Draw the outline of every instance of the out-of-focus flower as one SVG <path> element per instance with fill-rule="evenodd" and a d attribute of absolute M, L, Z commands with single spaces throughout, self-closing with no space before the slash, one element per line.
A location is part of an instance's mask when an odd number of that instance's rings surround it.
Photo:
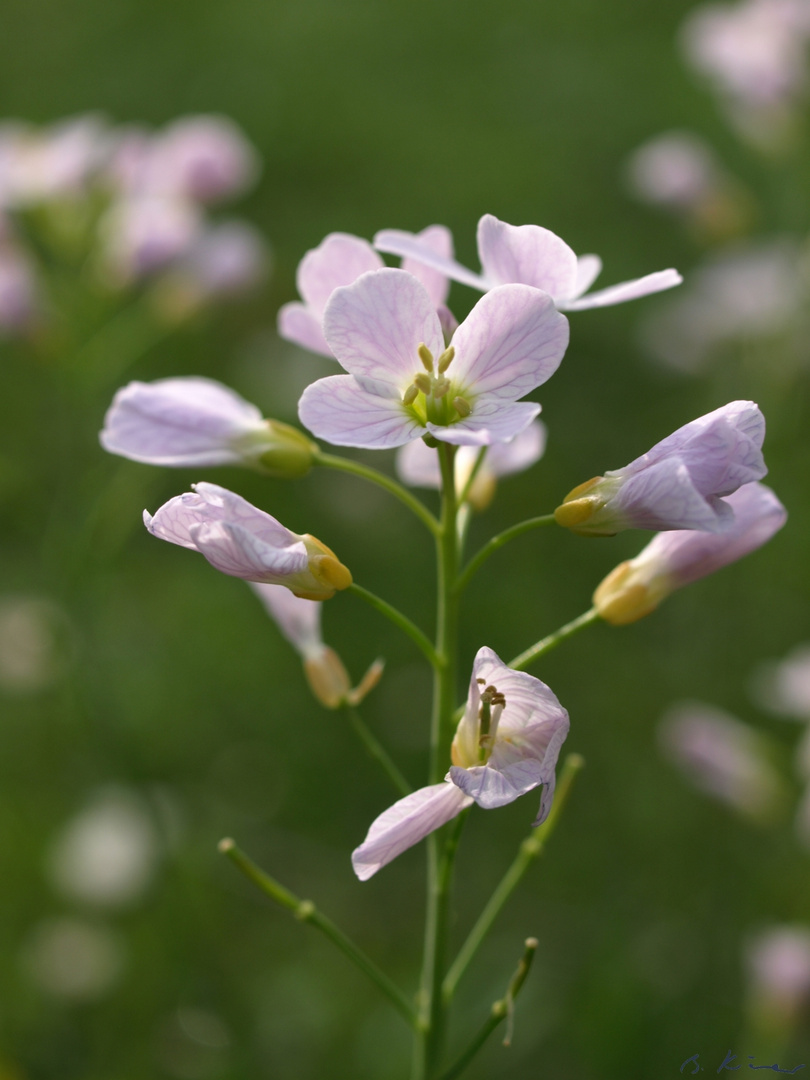
<path fill-rule="evenodd" d="M 266 274 L 268 266 L 268 253 L 266 245 L 258 231 L 246 223 L 238 221 L 226 221 L 207 228 L 194 242 L 176 269 L 188 289 L 197 294 L 200 302 L 208 299 L 242 295 L 255 287 Z"/>
<path fill-rule="evenodd" d="M 487 213 L 478 222 L 477 241 L 482 273 L 476 274 L 453 260 L 438 253 L 418 235 L 398 230 L 383 230 L 374 236 L 374 245 L 379 250 L 421 262 L 444 276 L 483 291 L 505 284 L 518 283 L 529 285 L 549 293 L 560 310 L 579 310 L 616 304 L 678 285 L 682 279 L 675 270 L 670 269 L 584 295 L 601 271 L 601 260 L 595 255 L 576 256 L 572 249 L 551 231 L 536 225 L 512 226 Z"/>
<path fill-rule="evenodd" d="M 650 613 L 673 591 L 712 573 L 762 546 L 785 524 L 787 513 L 772 491 L 760 483 L 744 485 L 727 500 L 735 515 L 730 529 L 719 533 L 708 533 L 691 530 L 679 530 L 659 533 L 635 559 L 621 563 L 603 580 L 594 593 L 593 602 L 602 619 L 614 625 L 626 625 Z"/>
<path fill-rule="evenodd" d="M 103 447 L 110 452 L 148 464 L 176 467 L 231 465 L 253 466 L 278 476 L 292 477 L 304 475 L 312 465 L 314 445 L 303 433 L 281 422 L 264 419 L 257 408 L 220 383 L 202 377 L 179 377 L 159 380 L 152 383 L 132 382 L 117 392 L 107 413 L 100 439 Z"/>
<path fill-rule="evenodd" d="M 680 370 L 697 371 L 704 367 L 714 351 L 725 342 L 769 336 L 788 330 L 806 301 L 808 289 L 806 268 L 795 242 L 784 238 L 758 245 L 738 246 L 713 257 L 693 273 L 686 291 L 663 305 L 642 323 L 641 340 L 643 348 L 660 362 Z M 769 350 L 769 364 L 779 359 L 773 352 Z"/>
<path fill-rule="evenodd" d="M 148 194 L 117 201 L 105 215 L 100 225 L 103 247 L 102 260 L 119 284 L 125 284 L 154 273 L 189 253 L 202 232 L 202 219 L 199 211 L 190 201 L 163 195 Z"/>
<path fill-rule="evenodd" d="M 662 752 L 683 771 L 687 778 L 699 789 L 753 818 L 767 819 L 780 807 L 783 793 L 780 776 L 768 759 L 766 742 L 756 731 L 720 710 L 700 703 L 686 703 L 673 707 L 659 724 L 659 741 Z"/>
<path fill-rule="evenodd" d="M 749 1006 L 759 1027 L 783 1029 L 791 1027 L 810 998 L 810 929 L 802 925 L 769 927 L 752 938 L 745 949 L 749 983 Z"/>
<path fill-rule="evenodd" d="M 88 115 L 65 120 L 40 130 L 14 121 L 0 124 L 0 206 L 23 208 L 58 199 L 71 198 L 84 193 L 85 188 L 104 163 L 110 151 L 110 138 L 104 122 L 98 116 Z"/>
<path fill-rule="evenodd" d="M 524 285 L 504 285 L 484 295 L 454 335 L 452 345 L 445 349 L 441 324 L 430 296 L 419 281 L 403 270 L 387 268 L 362 275 L 355 283 L 334 291 L 324 314 L 324 334 L 331 350 L 349 374 L 333 376 L 315 382 L 304 391 L 298 413 L 309 430 L 335 444 L 373 448 L 397 447 L 429 433 L 439 440 L 459 445 L 484 445 L 513 438 L 539 414 L 540 405 L 516 400 L 547 380 L 557 368 L 568 344 L 568 324 L 548 295 Z"/>
<path fill-rule="evenodd" d="M 459 497 L 467 490 L 467 500 L 478 512 L 487 508 L 493 496 L 498 479 L 527 469 L 543 456 L 547 434 L 544 423 L 536 420 L 509 442 L 496 443 L 485 450 L 485 456 L 470 484 L 470 479 L 481 451 L 474 447 L 460 446 L 455 459 L 455 474 L 456 492 Z M 397 453 L 396 468 L 401 479 L 412 487 L 441 488 L 441 473 L 437 451 L 429 447 L 421 439 L 404 445 Z"/>
<path fill-rule="evenodd" d="M 540 680 L 507 667 L 491 649 L 484 647 L 476 654 L 465 711 L 452 744 L 452 765 L 444 781 L 421 789 L 399 800 L 374 821 L 363 844 L 354 851 L 351 859 L 359 880 L 367 880 L 379 869 L 476 801 L 484 810 L 507 805 L 524 793 L 544 785 L 536 825 L 543 823 L 552 806 L 557 758 L 569 729 L 568 715 L 551 690 Z"/>
<path fill-rule="evenodd" d="M 17 334 L 28 328 L 34 322 L 38 309 L 38 288 L 33 269 L 28 258 L 14 246 L 3 244 L 0 236 L 0 334 Z"/>
<path fill-rule="evenodd" d="M 770 711 L 804 721 L 810 721 L 810 643 L 804 643 L 795 647 L 782 662 L 771 662 L 761 665 L 755 674 L 753 690 L 757 703 Z"/>
<path fill-rule="evenodd" d="M 47 863 L 53 884 L 69 899 L 99 906 L 117 906 L 129 903 L 139 898 L 151 882 L 157 865 L 158 843 L 152 818 L 140 798 L 126 789 L 116 787 L 100 791 L 83 810 L 66 825 L 53 846 Z"/>
<path fill-rule="evenodd" d="M 323 543 L 309 534 L 299 535 L 288 530 L 274 518 L 227 489 L 208 483 L 193 484 L 194 491 L 170 499 L 153 516 L 144 511 L 144 522 L 148 530 L 157 537 L 201 553 L 215 568 L 228 575 L 262 583 L 284 585 L 298 596 L 313 600 L 326 600 L 352 583 L 351 573 Z"/>
<path fill-rule="evenodd" d="M 730 495 L 743 485 L 759 480 L 767 473 L 761 450 L 765 432 L 765 419 L 754 402 L 734 401 L 683 426 L 623 469 L 610 471 L 574 488 L 554 513 L 558 523 L 580 534 L 602 536 L 611 535 L 628 528 L 667 530 L 693 529 L 708 532 L 721 532 L 731 527 L 734 517 L 729 505 L 722 497 Z"/>
<path fill-rule="evenodd" d="M 349 674 L 335 650 L 324 644 L 321 632 L 321 605 L 315 601 L 299 598 L 282 586 L 250 582 L 251 586 L 284 636 L 302 657 L 305 674 L 313 694 L 326 708 L 335 709 L 345 703 L 358 704 L 380 679 L 384 667 L 381 661 L 375 661 L 357 688 L 352 689 Z"/>
<path fill-rule="evenodd" d="M 53 602 L 42 598 L 12 595 L 0 598 L 0 689 L 8 693 L 20 695 L 35 693 L 47 688 L 64 673 L 70 658 L 70 630 L 66 614 Z"/>
<path fill-rule="evenodd" d="M 242 192 L 254 182 L 259 170 L 258 156 L 237 125 L 227 117 L 214 115 L 199 115 L 177 119 L 153 138 L 141 183 L 146 190 L 170 193 L 204 203 L 215 202 Z"/>
<path fill-rule="evenodd" d="M 124 964 L 123 950 L 119 937 L 107 928 L 74 918 L 63 917 L 44 921 L 37 925 L 22 955 L 23 968 L 28 976 L 38 987 L 55 996 L 78 1001 L 93 1000 L 101 997 L 112 989 L 121 975 Z"/>

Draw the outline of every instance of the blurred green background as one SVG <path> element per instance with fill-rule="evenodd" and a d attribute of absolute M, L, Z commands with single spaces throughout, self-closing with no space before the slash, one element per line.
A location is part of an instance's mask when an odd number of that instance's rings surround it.
<path fill-rule="evenodd" d="M 64 667 L 38 692 L 7 689 L 2 694 L 0 957 L 0 1076 L 5 1080 L 248 1080 L 393 1080 L 407 1075 L 408 1034 L 392 1011 L 330 945 L 263 900 L 215 850 L 228 834 L 292 889 L 314 900 L 408 988 L 417 986 L 423 897 L 423 851 L 410 851 L 366 885 L 354 880 L 348 856 L 391 793 L 340 716 L 323 711 L 309 696 L 297 660 L 244 583 L 216 574 L 202 559 L 152 540 L 139 517 L 202 478 L 232 487 L 294 529 L 322 537 L 367 585 L 429 627 L 433 576 L 430 541 L 396 502 L 344 475 L 315 473 L 294 485 L 229 470 L 164 471 L 105 456 L 96 442 L 104 411 L 121 380 L 199 373 L 223 380 L 276 418 L 292 421 L 302 387 L 334 367 L 276 338 L 275 311 L 294 296 L 297 261 L 328 232 L 449 225 L 462 262 L 475 266 L 474 227 L 481 213 L 549 226 L 577 250 L 602 254 L 605 285 L 673 265 L 688 275 L 702 252 L 673 221 L 632 201 L 621 179 L 626 156 L 643 140 L 669 127 L 690 127 L 707 137 L 751 189 L 768 195 L 761 231 L 800 235 L 808 227 L 806 150 L 785 163 L 746 153 L 679 58 L 674 37 L 691 5 L 683 0 L 456 1 L 178 0 L 4 0 L 0 58 L 2 115 L 43 123 L 89 110 L 158 126 L 186 112 L 226 113 L 244 128 L 265 161 L 260 183 L 235 209 L 262 229 L 274 248 L 274 275 L 256 299 L 149 348 L 124 374 L 112 355 L 108 376 L 84 381 L 73 368 L 36 364 L 21 346 L 0 342 L 2 594 L 55 604 Z M 799 730 L 753 706 L 747 688 L 756 665 L 809 638 L 807 539 L 810 448 L 806 371 L 790 379 L 734 356 L 697 379 L 654 367 L 637 347 L 637 324 L 654 299 L 571 316 L 572 342 L 558 375 L 540 392 L 550 443 L 541 465 L 501 484 L 496 502 L 473 526 L 470 550 L 517 519 L 549 511 L 574 484 L 631 460 L 677 426 L 734 398 L 756 398 L 767 415 L 770 482 L 792 514 L 789 526 L 766 549 L 673 597 L 652 617 L 622 630 L 597 625 L 533 668 L 571 712 L 569 748 L 588 762 L 548 852 L 507 908 L 461 990 L 452 1043 L 459 1046 L 502 992 L 528 934 L 541 940 L 535 967 L 518 1003 L 512 1049 L 492 1039 L 469 1077 L 664 1080 L 698 1051 L 706 1070 L 718 1068 L 730 1046 L 741 1057 L 768 1053 L 746 1028 L 742 950 L 747 935 L 768 924 L 809 919 L 810 863 L 791 832 L 790 806 L 775 824 L 755 828 L 693 790 L 659 754 L 654 725 L 671 702 L 693 697 L 727 709 L 773 735 L 786 777 Z M 636 533 L 596 542 L 550 530 L 528 535 L 490 561 L 465 600 L 463 669 L 482 643 L 507 658 L 585 609 L 600 578 L 648 540 Z M 354 597 L 339 595 L 324 608 L 325 631 L 356 679 L 377 654 L 388 660 L 384 679 L 363 712 L 415 785 L 423 781 L 430 686 L 425 666 L 409 641 Z M 136 805 L 158 851 L 144 891 L 103 905 L 59 887 L 53 853 L 66 823 L 101 798 Z M 473 812 L 461 848 L 453 933 L 458 944 L 522 839 L 536 809 L 533 795 L 495 814 Z M 36 975 L 48 933 L 93 928 L 105 990 L 64 989 Z M 779 1063 L 788 1068 L 810 1057 L 810 1037 L 800 1029 Z M 475 297 L 456 285 L 449 303 L 461 318 Z M 367 458 L 388 470 L 391 455 Z"/>

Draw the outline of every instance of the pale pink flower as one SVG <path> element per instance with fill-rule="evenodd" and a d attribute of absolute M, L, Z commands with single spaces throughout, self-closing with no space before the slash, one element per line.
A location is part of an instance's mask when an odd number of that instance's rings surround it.
<path fill-rule="evenodd" d="M 263 419 L 261 412 L 229 388 L 213 380 L 199 377 L 178 377 L 158 380 L 151 383 L 133 382 L 117 392 L 106 415 L 99 441 L 107 451 L 144 463 L 172 467 L 192 467 L 226 465 L 247 465 L 289 476 L 304 474 L 311 464 L 314 445 L 301 432 L 277 421 Z"/>
<path fill-rule="evenodd" d="M 438 254 L 416 235 L 398 230 L 383 230 L 375 235 L 374 244 L 378 250 L 420 261 L 446 277 L 485 292 L 500 285 L 515 283 L 529 285 L 549 293 L 559 310 L 581 310 L 615 304 L 673 287 L 681 282 L 681 276 L 673 269 L 658 272 L 585 295 L 601 270 L 601 261 L 596 255 L 585 255 L 578 258 L 570 247 L 551 231 L 536 225 L 512 226 L 486 213 L 478 223 L 477 240 L 482 272 L 477 274 L 453 260 Z"/>
<path fill-rule="evenodd" d="M 634 193 L 647 203 L 682 208 L 691 208 L 713 194 L 721 181 L 721 172 L 712 150 L 706 142 L 689 132 L 672 131 L 653 137 L 635 150 L 628 163 L 627 174 Z"/>
<path fill-rule="evenodd" d="M 29 261 L 22 252 L 15 247 L 0 243 L 0 335 L 8 333 L 13 334 L 25 330 L 34 320 L 38 306 L 38 290 L 34 273 Z"/>
<path fill-rule="evenodd" d="M 352 583 L 351 574 L 328 547 L 309 534 L 299 535 L 288 530 L 274 518 L 227 489 L 208 483 L 200 483 L 190 492 L 169 500 L 152 516 L 144 510 L 144 524 L 154 536 L 199 552 L 217 569 L 226 574 L 251 581 L 282 585 L 301 597 L 313 600 L 327 600 L 338 590 L 346 588 Z"/>
<path fill-rule="evenodd" d="M 543 456 L 547 434 L 545 425 L 536 419 L 509 442 L 495 443 L 488 447 L 467 494 L 468 501 L 477 509 L 484 509 L 491 500 L 498 479 L 527 469 Z M 400 479 L 411 486 L 437 489 L 441 488 L 441 473 L 437 450 L 429 447 L 421 440 L 416 440 L 400 448 L 396 458 L 396 469 Z M 455 481 L 457 496 L 461 495 L 467 487 L 480 452 L 479 447 L 463 446 L 458 449 L 455 460 Z"/>
<path fill-rule="evenodd" d="M 670 593 L 718 570 L 762 546 L 783 526 L 787 518 L 785 509 L 771 490 L 762 484 L 752 483 L 740 488 L 726 500 L 734 514 L 731 525 L 725 532 L 711 533 L 689 530 L 678 530 L 659 533 L 636 558 L 620 564 L 601 583 L 594 594 L 593 601 L 601 617 L 615 626 L 633 622 L 654 610 Z"/>
<path fill-rule="evenodd" d="M 748 944 L 746 951 L 751 1005 L 756 1013 L 766 1022 L 791 1023 L 810 998 L 810 929 L 802 925 L 784 925 L 771 927 L 755 936 Z"/>
<path fill-rule="evenodd" d="M 42 129 L 17 122 L 0 124 L 0 206 L 19 207 L 33 206 L 43 202 L 73 197 L 82 193 L 104 163 L 110 151 L 110 138 L 102 119 L 91 114 L 64 120 Z"/>
<path fill-rule="evenodd" d="M 513 438 L 538 416 L 540 405 L 516 400 L 546 381 L 558 367 L 568 342 L 568 321 L 557 312 L 549 296 L 525 285 L 505 285 L 486 293 L 454 334 L 452 344 L 446 349 L 441 324 L 431 298 L 420 282 L 406 271 L 386 268 L 362 275 L 355 283 L 334 291 L 324 313 L 324 333 L 329 347 L 348 373 L 319 380 L 306 389 L 299 404 L 299 415 L 309 430 L 335 444 L 373 448 L 397 447 L 427 434 L 457 445 L 484 445 Z"/>
<path fill-rule="evenodd" d="M 723 499 L 742 486 L 761 479 L 767 472 L 761 450 L 765 432 L 765 420 L 755 402 L 734 401 L 683 426 L 622 469 L 612 470 L 573 489 L 555 512 L 558 523 L 580 533 L 590 535 L 611 535 L 628 528 L 663 530 L 693 529 L 708 532 L 720 532 L 731 527 L 734 518 L 729 503 Z"/>
<path fill-rule="evenodd" d="M 779 804 L 782 792 L 780 777 L 769 760 L 765 741 L 756 731 L 720 710 L 701 703 L 685 703 L 674 707 L 665 715 L 659 726 L 659 740 L 662 751 L 687 777 L 697 788 L 729 805 L 735 810 L 755 818 L 768 818 Z"/>
<path fill-rule="evenodd" d="M 323 335 L 322 324 L 326 304 L 336 288 L 352 284 L 364 273 L 383 268 L 383 261 L 368 242 L 351 234 L 331 233 L 318 246 L 307 252 L 299 264 L 296 277 L 298 290 L 303 302 L 296 301 L 283 305 L 278 314 L 278 329 L 281 336 L 309 350 L 331 357 L 332 353 Z M 442 308 L 447 297 L 449 282 L 442 274 L 414 260 L 404 259 L 402 268 L 410 272 L 422 282 L 437 309 Z M 452 257 L 452 236 L 444 226 L 431 226 L 418 234 L 421 242 L 441 257 Z"/>
<path fill-rule="evenodd" d="M 224 221 L 210 227 L 198 236 L 175 270 L 199 296 L 200 300 L 240 295 L 248 292 L 261 281 L 266 274 L 269 261 L 267 247 L 259 231 L 242 221 Z"/>
<path fill-rule="evenodd" d="M 544 785 L 536 826 L 542 823 L 549 813 L 553 798 L 557 758 L 569 729 L 568 715 L 551 690 L 540 680 L 507 667 L 491 649 L 484 647 L 476 654 L 465 713 L 460 722 L 452 746 L 452 765 L 444 781 L 421 789 L 399 800 L 374 821 L 363 844 L 354 851 L 351 859 L 359 880 L 367 880 L 379 869 L 476 801 L 484 810 L 507 805 L 524 793 Z"/>
<path fill-rule="evenodd" d="M 794 647 L 784 660 L 763 665 L 755 675 L 754 690 L 758 703 L 771 711 L 803 721 L 810 721 L 810 643 L 804 643 Z M 810 778 L 810 743 L 808 749 L 808 778 Z"/>
<path fill-rule="evenodd" d="M 100 223 L 103 251 L 102 257 L 118 282 L 126 282 L 146 276 L 162 269 L 190 251 L 202 232 L 202 218 L 198 209 L 189 201 L 172 196 L 153 194 L 144 194 L 123 199 L 111 206 Z"/>

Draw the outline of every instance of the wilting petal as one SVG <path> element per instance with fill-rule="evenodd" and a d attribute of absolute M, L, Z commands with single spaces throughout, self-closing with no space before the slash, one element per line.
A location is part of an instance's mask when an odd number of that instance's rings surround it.
<path fill-rule="evenodd" d="M 352 375 L 337 375 L 318 380 L 306 388 L 299 403 L 299 415 L 302 422 L 310 431 L 336 445 L 376 448 L 386 448 L 399 446 L 426 433 L 427 429 L 418 424 L 404 409 L 399 396 L 387 397 L 372 393 L 362 387 Z"/>
<path fill-rule="evenodd" d="M 321 318 L 310 308 L 299 302 L 289 302 L 281 307 L 278 313 L 277 324 L 280 336 L 308 350 L 331 357 L 332 353 L 323 335 L 321 324 Z"/>
<path fill-rule="evenodd" d="M 578 298 L 560 302 L 559 306 L 562 311 L 577 311 L 613 305 L 669 289 L 682 283 L 682 276 L 673 268 L 649 274 L 643 277 L 621 283 Z"/>
<path fill-rule="evenodd" d="M 323 323 L 324 335 L 334 355 L 351 375 L 387 382 L 404 390 L 422 368 L 417 349 L 423 342 L 435 357 L 445 349 L 440 322 L 426 290 L 413 276 L 402 270 L 386 268 L 362 276 L 351 285 L 336 290 L 326 307 Z"/>
<path fill-rule="evenodd" d="M 418 790 L 398 801 L 374 821 L 364 841 L 352 854 L 353 867 L 358 878 L 365 881 L 403 852 L 456 816 L 473 802 L 455 784 L 444 781 Z"/>
<path fill-rule="evenodd" d="M 375 234 L 373 241 L 377 250 L 419 262 L 423 265 L 431 268 L 443 276 L 485 292 L 489 286 L 482 276 L 474 273 L 451 258 L 439 253 L 433 245 L 418 235 L 400 230 L 388 229 Z"/>
<path fill-rule="evenodd" d="M 449 291 L 449 279 L 444 273 L 426 265 L 421 260 L 404 258 L 400 268 L 413 275 L 423 284 L 433 304 L 437 309 L 446 302 Z M 453 260 L 453 246 L 452 233 L 443 225 L 432 225 L 416 234 L 416 238 L 430 250 L 435 252 L 442 259 Z"/>
<path fill-rule="evenodd" d="M 537 416 L 541 410 L 541 405 L 532 402 L 500 403 L 493 401 L 486 401 L 482 404 L 477 403 L 474 414 L 449 426 L 440 426 L 427 422 L 427 430 L 438 439 L 455 445 L 484 446 L 511 439 L 520 434 Z"/>
<path fill-rule="evenodd" d="M 133 382 L 118 391 L 106 416 L 100 440 L 105 449 L 133 460 L 159 465 L 175 466 L 200 466 L 244 463 L 244 454 L 234 443 L 264 429 L 261 411 L 224 385 L 203 377 L 162 379 L 151 383 Z"/>
<path fill-rule="evenodd" d="M 516 400 L 546 381 L 557 369 L 568 345 L 569 329 L 567 320 L 556 310 L 550 296 L 526 285 L 505 285 L 493 289 L 480 299 L 452 339 L 456 354 L 450 369 L 452 380 L 476 394 L 484 394 L 510 401 Z"/>
<path fill-rule="evenodd" d="M 321 317 L 332 292 L 339 287 L 349 285 L 364 273 L 382 268 L 384 263 L 368 242 L 351 234 L 333 233 L 327 236 L 317 248 L 308 251 L 298 266 L 297 283 L 299 293 L 313 313 Z"/>
<path fill-rule="evenodd" d="M 575 293 L 577 281 L 577 257 L 571 248 L 551 231 L 536 225 L 512 226 L 486 213 L 479 221 L 477 233 L 478 249 L 484 276 L 490 286 L 518 282 L 546 291 L 557 301 L 563 301 Z"/>

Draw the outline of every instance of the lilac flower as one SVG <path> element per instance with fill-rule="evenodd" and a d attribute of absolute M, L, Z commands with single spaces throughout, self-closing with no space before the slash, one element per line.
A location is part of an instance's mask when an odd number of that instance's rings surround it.
<path fill-rule="evenodd" d="M 288 530 L 274 518 L 227 489 L 208 483 L 193 485 L 194 491 L 170 499 L 152 516 L 144 510 L 144 524 L 154 536 L 199 552 L 217 569 L 226 574 L 250 581 L 282 585 L 300 597 L 312 600 L 326 600 L 352 583 L 352 575 L 327 546 L 309 534 L 299 535 Z"/>
<path fill-rule="evenodd" d="M 506 667 L 491 649 L 483 647 L 475 657 L 466 710 L 460 722 L 452 746 L 452 766 L 443 782 L 420 789 L 397 802 L 374 821 L 363 844 L 354 851 L 351 859 L 359 880 L 366 880 L 386 864 L 476 801 L 484 810 L 503 806 L 543 784 L 541 803 L 535 825 L 541 824 L 549 813 L 553 799 L 556 761 L 569 729 L 568 715 L 552 692 L 541 680 Z"/>
<path fill-rule="evenodd" d="M 200 300 L 244 294 L 260 282 L 267 270 L 268 256 L 266 246 L 259 232 L 246 223 L 238 221 L 226 221 L 209 228 L 196 239 L 177 268 L 177 274 L 187 282 L 189 288 L 198 292 Z"/>
<path fill-rule="evenodd" d="M 114 204 L 103 217 L 100 226 L 103 248 L 103 259 L 118 282 L 125 283 L 154 273 L 189 252 L 202 231 L 202 220 L 199 210 L 187 200 L 161 194 L 144 194 L 121 200 Z"/>
<path fill-rule="evenodd" d="M 761 450 L 765 432 L 765 421 L 758 407 L 750 401 L 734 401 L 683 426 L 623 469 L 610 471 L 574 488 L 554 513 L 559 524 L 585 535 L 611 535 L 628 528 L 667 530 L 692 529 L 708 532 L 720 532 L 732 526 L 733 514 L 728 503 L 721 497 L 730 495 L 740 487 L 762 478 L 767 472 Z"/>
<path fill-rule="evenodd" d="M 482 273 L 476 274 L 450 258 L 439 255 L 416 235 L 398 230 L 383 230 L 375 235 L 374 244 L 378 250 L 420 261 L 449 278 L 483 291 L 505 284 L 518 283 L 529 285 L 549 293 L 560 310 L 580 310 L 611 305 L 673 287 L 683 280 L 675 270 L 662 271 L 583 296 L 601 271 L 601 260 L 595 255 L 576 256 L 572 249 L 551 231 L 536 225 L 512 226 L 486 213 L 478 222 L 477 241 Z"/>
<path fill-rule="evenodd" d="M 731 526 L 725 532 L 709 533 L 686 530 L 659 533 L 635 559 L 620 564 L 601 583 L 594 594 L 593 601 L 601 617 L 613 625 L 628 624 L 650 613 L 673 591 L 712 573 L 762 546 L 784 525 L 787 517 L 785 509 L 771 490 L 758 482 L 742 487 L 727 499 L 734 514 Z"/>
<path fill-rule="evenodd" d="M 352 689 L 349 674 L 335 650 L 324 644 L 321 632 L 321 605 L 315 601 L 298 597 L 282 586 L 249 582 L 252 588 L 284 636 L 301 656 L 306 677 L 313 694 L 326 708 L 335 709 L 346 703 L 357 705 L 380 679 L 384 665 L 378 660 L 373 663 L 357 688 Z"/>
<path fill-rule="evenodd" d="M 543 456 L 546 442 L 546 428 L 542 422 L 535 420 L 509 442 L 495 443 L 486 450 L 485 457 L 470 485 L 469 481 L 480 451 L 477 447 L 461 446 L 455 458 L 455 484 L 458 497 L 467 489 L 467 501 L 478 511 L 485 510 L 494 495 L 498 478 L 526 470 Z M 440 489 L 441 485 L 441 473 L 437 451 L 429 447 L 420 439 L 400 447 L 396 460 L 396 469 L 401 479 L 411 486 Z"/>
<path fill-rule="evenodd" d="M 720 710 L 700 703 L 685 703 L 671 709 L 660 723 L 659 738 L 662 751 L 682 770 L 696 787 L 750 817 L 764 819 L 770 817 L 780 804 L 782 793 L 781 778 L 768 759 L 767 744 L 756 731 Z"/>
<path fill-rule="evenodd" d="M 324 312 L 324 333 L 329 347 L 349 374 L 327 377 L 307 387 L 299 404 L 299 417 L 310 430 L 335 444 L 373 448 L 396 447 L 428 434 L 448 443 L 480 446 L 513 438 L 538 416 L 540 405 L 516 400 L 547 380 L 558 367 L 568 342 L 568 325 L 546 294 L 524 285 L 500 286 L 483 297 L 454 335 L 452 344 L 446 350 L 439 316 L 424 286 L 406 271 L 387 268 L 362 275 L 357 281 L 334 292 Z"/>
<path fill-rule="evenodd" d="M 290 302 L 281 308 L 278 315 L 278 329 L 281 336 L 307 349 L 331 357 L 332 353 L 323 335 L 322 322 L 326 305 L 335 288 L 352 284 L 361 274 L 384 267 L 382 259 L 368 242 L 351 234 L 333 233 L 327 236 L 318 247 L 307 252 L 299 265 L 297 273 L 297 287 L 303 302 Z M 421 263 L 405 259 L 402 267 L 419 279 L 429 294 L 435 308 L 442 308 L 450 285 L 446 277 Z M 452 257 L 452 235 L 442 226 L 430 226 L 417 235 L 430 250 L 443 257 Z"/>
<path fill-rule="evenodd" d="M 295 428 L 273 420 L 264 420 L 260 411 L 224 385 L 198 376 L 161 379 L 151 383 L 133 382 L 117 392 L 106 415 L 100 441 L 107 451 L 144 463 L 174 467 L 192 467 L 226 465 L 250 465 L 278 475 L 290 476 L 303 475 L 311 466 L 314 444 Z"/>
<path fill-rule="evenodd" d="M 705 141 L 688 132 L 672 131 L 654 137 L 635 150 L 628 164 L 628 178 L 635 193 L 647 203 L 687 209 L 699 204 L 714 194 L 722 181 L 722 174 L 712 150 Z"/>

